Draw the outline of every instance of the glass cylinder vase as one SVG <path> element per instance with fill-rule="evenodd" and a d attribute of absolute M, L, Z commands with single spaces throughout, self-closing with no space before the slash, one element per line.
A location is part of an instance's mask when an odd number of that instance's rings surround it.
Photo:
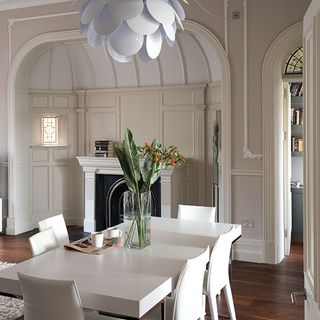
<path fill-rule="evenodd" d="M 125 247 L 130 248 L 144 248 L 149 245 L 150 245 L 151 241 L 151 192 L 145 192 L 140 194 L 131 192 L 132 191 L 125 191 L 123 200 L 124 210 L 124 243 Z"/>

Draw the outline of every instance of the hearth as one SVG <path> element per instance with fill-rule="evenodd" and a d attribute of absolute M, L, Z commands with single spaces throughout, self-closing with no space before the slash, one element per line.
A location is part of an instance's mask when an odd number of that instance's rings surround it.
<path fill-rule="evenodd" d="M 95 201 L 96 203 L 95 210 L 96 230 L 99 231 L 123 222 L 123 193 L 128 190 L 127 186 L 122 175 L 108 175 L 100 174 L 96 176 L 96 197 Z M 160 217 L 161 215 L 161 198 L 160 177 L 153 185 L 151 189 L 152 199 L 152 215 Z"/>

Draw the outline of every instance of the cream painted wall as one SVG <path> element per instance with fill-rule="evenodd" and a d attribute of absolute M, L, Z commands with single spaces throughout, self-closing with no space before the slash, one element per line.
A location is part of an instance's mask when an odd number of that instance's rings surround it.
<path fill-rule="evenodd" d="M 261 160 L 251 160 L 243 157 L 244 121 L 243 112 L 244 108 L 243 99 L 244 101 L 243 36 L 244 21 L 243 16 L 243 0 L 231 0 L 229 4 L 229 15 L 230 19 L 228 23 L 229 57 L 231 72 L 231 116 L 232 124 L 231 128 L 232 172 L 232 210 L 231 214 L 232 222 L 239 223 L 243 220 L 254 220 L 254 228 L 244 230 L 243 242 L 250 241 L 252 245 L 249 249 L 248 260 L 263 261 L 263 253 L 259 242 L 263 240 L 262 186 L 263 176 Z M 248 129 L 248 137 L 249 149 L 254 153 L 262 153 L 262 147 L 261 70 L 263 60 L 268 48 L 277 35 L 291 25 L 301 20 L 311 0 L 247 0 L 248 12 Z M 72 7 L 69 3 L 63 4 L 0 12 L 0 36 L 2 43 L 0 50 L 0 156 L 0 162 L 7 162 L 7 120 L 6 84 L 8 73 L 8 19 L 16 17 L 26 17 L 59 12 L 76 11 L 78 5 Z M 78 18 L 75 14 L 70 16 L 48 18 L 44 20 L 33 20 L 14 23 L 11 28 L 12 50 L 12 58 L 23 44 L 28 40 L 36 35 L 52 31 L 74 29 L 78 28 Z M 201 24 L 210 30 L 224 45 L 224 4 L 222 0 L 201 0 L 201 3 L 218 17 L 212 17 L 199 8 L 194 2 L 190 1 L 189 6 L 185 6 L 187 18 Z M 231 20 L 232 11 L 240 11 L 240 19 Z"/>

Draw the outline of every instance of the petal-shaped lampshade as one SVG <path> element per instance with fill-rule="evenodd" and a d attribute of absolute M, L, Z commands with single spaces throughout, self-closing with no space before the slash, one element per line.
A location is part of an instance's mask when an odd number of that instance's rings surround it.
<path fill-rule="evenodd" d="M 122 21 L 122 20 L 115 18 L 109 14 L 108 10 L 108 6 L 105 6 L 102 11 L 99 15 L 94 21 L 94 28 L 97 33 L 101 35 L 108 35 L 113 32 L 121 25 Z"/>
<path fill-rule="evenodd" d="M 174 25 L 162 25 L 162 27 L 166 35 L 171 41 L 175 41 L 175 38 L 176 28 L 174 27 L 175 23 Z"/>
<path fill-rule="evenodd" d="M 176 42 L 172 41 L 167 37 L 166 36 L 166 40 L 169 46 L 170 47 L 174 47 L 175 43 Z"/>
<path fill-rule="evenodd" d="M 169 0 L 171 3 L 178 16 L 180 19 L 181 20 L 185 20 L 185 13 L 183 8 L 178 0 Z"/>
<path fill-rule="evenodd" d="M 141 61 L 145 62 L 149 62 L 153 60 L 153 59 L 149 57 L 146 47 L 146 42 L 145 40 L 144 44 L 138 53 L 138 55 Z"/>
<path fill-rule="evenodd" d="M 172 24 L 174 21 L 175 17 L 174 10 L 170 4 L 165 1 L 161 0 L 146 0 L 146 5 L 152 17 L 159 22 L 163 24 Z"/>
<path fill-rule="evenodd" d="M 80 33 L 83 34 L 87 33 L 89 25 L 88 24 L 84 24 L 80 22 Z"/>
<path fill-rule="evenodd" d="M 93 20 L 88 27 L 87 36 L 88 42 L 90 46 L 95 47 L 101 46 L 103 43 L 103 36 L 100 35 L 95 32 L 94 27 Z"/>
<path fill-rule="evenodd" d="M 122 62 L 130 62 L 136 53 L 142 61 L 149 61 L 158 57 L 161 50 L 163 38 L 165 38 L 171 48 L 173 46 L 176 36 L 177 23 L 183 28 L 181 21 L 185 19 L 185 14 L 183 8 L 178 0 L 85 0 L 80 11 L 80 31 L 87 34 L 89 44 L 94 47 L 102 45 L 111 57 L 117 61 Z"/>
<path fill-rule="evenodd" d="M 91 0 L 86 6 L 81 15 L 81 22 L 84 24 L 88 24 L 95 18 L 99 15 L 104 6 L 105 6 L 106 2 L 105 0 Z"/>
<path fill-rule="evenodd" d="M 113 0 L 108 6 L 109 11 L 110 15 L 118 19 L 127 20 L 135 17 L 139 15 L 140 15 L 143 10 L 144 7 L 143 0 Z"/>
<path fill-rule="evenodd" d="M 176 20 L 181 28 L 183 31 L 184 29 L 182 23 L 179 17 L 175 11 L 174 12 L 174 13 Z"/>
<path fill-rule="evenodd" d="M 128 56 L 122 55 L 116 52 L 112 47 L 110 43 L 110 38 L 108 38 L 105 42 L 105 48 L 111 57 L 115 60 L 122 63 L 130 62 L 132 60 L 132 56 Z"/>
<path fill-rule="evenodd" d="M 147 8 L 145 6 L 142 12 L 142 13 L 134 18 L 127 20 L 127 23 L 130 28 L 134 31 L 138 33 L 143 34 L 145 35 L 154 33 L 158 28 L 160 23 L 156 21 L 150 14 Z"/>
<path fill-rule="evenodd" d="M 110 35 L 110 43 L 113 49 L 118 53 L 122 55 L 129 56 L 136 54 L 141 48 L 142 47 L 144 38 L 143 35 L 137 33 L 131 30 L 128 26 L 126 22 L 123 22 L 121 26 L 115 32 Z"/>
<path fill-rule="evenodd" d="M 146 46 L 147 52 L 150 58 L 154 59 L 157 58 L 160 53 L 162 44 L 162 34 L 160 29 L 158 29 L 155 33 L 146 36 Z"/>

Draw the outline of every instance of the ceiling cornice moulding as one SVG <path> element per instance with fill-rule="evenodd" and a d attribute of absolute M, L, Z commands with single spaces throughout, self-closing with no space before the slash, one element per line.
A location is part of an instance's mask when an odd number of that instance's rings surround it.
<path fill-rule="evenodd" d="M 37 6 L 54 4 L 71 2 L 73 1 L 63 0 L 0 0 L 0 11 L 4 11 L 16 9 L 32 7 Z"/>

